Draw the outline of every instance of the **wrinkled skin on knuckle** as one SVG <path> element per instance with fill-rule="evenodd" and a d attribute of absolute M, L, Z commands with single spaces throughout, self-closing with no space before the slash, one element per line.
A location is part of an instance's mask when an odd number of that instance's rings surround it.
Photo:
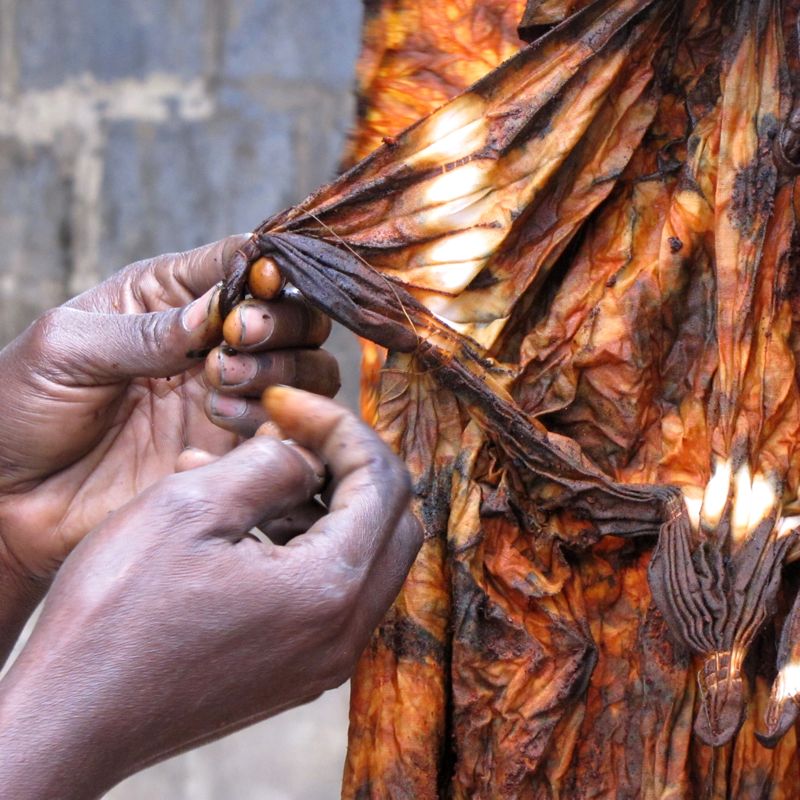
<path fill-rule="evenodd" d="M 190 528 L 199 532 L 212 532 L 220 522 L 219 504 L 211 500 L 211 488 L 203 481 L 198 481 L 196 477 L 189 472 L 168 476 L 147 492 L 145 501 L 148 512 L 170 529 L 181 528 Z"/>
<path fill-rule="evenodd" d="M 46 372 L 58 371 L 58 363 L 65 354 L 70 350 L 73 343 L 73 324 L 75 312 L 61 307 L 57 307 L 47 311 L 34 321 L 24 334 L 21 340 L 21 357 L 31 366 L 36 365 Z"/>
<path fill-rule="evenodd" d="M 343 553 L 333 552 L 326 555 L 324 569 L 320 570 L 315 585 L 315 593 L 322 607 L 325 618 L 325 629 L 332 631 L 348 627 L 352 615 L 357 611 L 366 578 L 366 570 L 360 565 L 354 566 Z M 333 636 L 339 636 L 336 631 Z"/>
<path fill-rule="evenodd" d="M 158 272 L 160 260 L 167 261 L 174 258 L 175 254 L 168 254 L 157 259 L 153 258 L 131 264 L 120 272 L 120 280 L 129 290 L 140 308 L 146 310 L 151 310 L 150 298 L 157 298 L 164 290 Z"/>
<path fill-rule="evenodd" d="M 179 312 L 172 312 L 167 315 L 146 315 L 142 317 L 141 324 L 137 329 L 132 327 L 123 329 L 128 340 L 123 345 L 132 352 L 141 351 L 152 356 L 156 359 L 161 359 L 161 352 L 179 351 L 180 345 L 178 327 L 174 323 L 174 316 Z"/>

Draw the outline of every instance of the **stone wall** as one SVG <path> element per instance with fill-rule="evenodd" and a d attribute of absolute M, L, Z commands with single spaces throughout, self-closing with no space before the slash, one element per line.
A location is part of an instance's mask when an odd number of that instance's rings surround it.
<path fill-rule="evenodd" d="M 361 13 L 358 0 L 0 0 L 0 345 L 10 339 L 44 309 L 57 304 L 129 262 L 158 253 L 189 248 L 231 233 L 249 230 L 265 216 L 300 199 L 333 175 L 353 109 L 352 84 Z M 315 704 L 147 772 L 112 792 L 111 798 L 219 799 L 336 797 L 346 731 L 346 693 L 340 690 Z M 346 402 L 354 403 L 357 382 L 353 340 L 339 329 L 332 345 L 343 360 Z"/>

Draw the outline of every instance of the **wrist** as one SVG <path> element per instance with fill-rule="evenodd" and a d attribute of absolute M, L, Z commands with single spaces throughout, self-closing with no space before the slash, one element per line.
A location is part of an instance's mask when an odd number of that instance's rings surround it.
<path fill-rule="evenodd" d="M 25 624 L 46 593 L 50 580 L 28 573 L 14 556 L 3 535 L 3 519 L 0 513 L 0 667 L 5 663 Z"/>
<path fill-rule="evenodd" d="M 0 782 L 3 797 L 12 800 L 87 800 L 99 797 L 125 776 L 117 774 L 118 760 L 113 743 L 92 710 L 91 687 L 86 685 L 80 670 L 51 657 L 47 652 L 31 652 L 27 646 L 8 674 L 0 683 Z"/>

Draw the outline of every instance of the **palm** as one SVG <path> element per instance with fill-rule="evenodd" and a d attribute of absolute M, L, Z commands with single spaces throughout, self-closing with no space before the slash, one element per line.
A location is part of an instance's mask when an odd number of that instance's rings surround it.
<path fill-rule="evenodd" d="M 45 578 L 53 572 L 85 534 L 110 514 L 160 478 L 173 472 L 178 454 L 189 445 L 220 454 L 234 446 L 236 438 L 209 422 L 203 407 L 206 390 L 202 362 L 169 378 L 140 378 L 109 383 L 67 379 L 62 382 L 44 379 L 21 393 L 32 396 L 30 417 L 10 427 L 1 453 L 14 463 L 15 476 L 2 502 L 16 559 L 29 571 Z M 140 314 L 178 308 L 195 299 L 220 276 L 222 248 L 217 256 L 198 266 L 190 254 L 171 258 L 184 258 L 182 275 L 173 262 L 165 265 L 158 261 L 135 265 L 73 303 L 73 307 L 90 312 Z"/>
<path fill-rule="evenodd" d="M 86 533 L 148 486 L 172 472 L 178 455 L 187 445 L 218 453 L 227 452 L 235 443 L 235 437 L 213 425 L 203 411 L 204 386 L 201 367 L 170 380 L 143 379 L 132 382 L 120 396 L 112 416 L 103 430 L 98 431 L 99 439 L 89 452 L 69 466 L 47 477 L 33 489 L 13 499 L 18 508 L 14 516 L 19 521 L 15 536 L 26 548 L 15 552 L 24 563 L 29 563 L 26 551 L 35 554 L 48 553 L 52 563 L 37 565 L 37 570 L 53 571 Z"/>

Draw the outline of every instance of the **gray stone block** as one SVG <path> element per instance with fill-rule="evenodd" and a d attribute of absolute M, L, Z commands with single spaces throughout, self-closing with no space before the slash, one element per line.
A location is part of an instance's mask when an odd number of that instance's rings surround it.
<path fill-rule="evenodd" d="M 0 138 L 0 241 L 2 245 L 2 260 L 0 264 L 0 345 L 6 343 L 44 310 L 65 301 L 68 281 L 70 239 L 68 221 L 70 198 L 70 181 L 53 154 L 41 148 L 29 148 L 18 142 Z"/>
<path fill-rule="evenodd" d="M 361 0 L 260 0 L 231 0 L 225 44 L 225 74 L 232 78 L 250 79 L 260 74 L 286 79 L 318 82 L 331 87 L 349 86 L 352 80 L 353 68 L 358 52 L 361 16 Z"/>
<path fill-rule="evenodd" d="M 51 106 L 46 116 L 53 131 L 32 146 L 22 132 L 19 140 L 0 138 L 0 221 L 0 345 L 42 311 L 65 300 L 70 285 L 83 286 L 131 261 L 164 252 L 189 248 L 231 233 L 250 229 L 268 215 L 298 201 L 334 174 L 353 107 L 350 91 L 359 38 L 361 4 L 359 0 L 10 0 L 0 3 L 0 33 L 14 45 L 3 52 L 2 102 L 24 104 L 36 90 L 63 89 L 58 122 Z M 124 783 L 108 796 L 112 799 L 213 800 L 258 798 L 312 800 L 338 797 L 347 731 L 347 689 L 340 689 L 309 705 L 156 767 Z M 337 325 L 328 346 L 340 359 L 344 387 L 339 399 L 354 408 L 358 391 L 358 354 L 354 336 Z M 140 105 L 130 100 L 153 77 L 170 88 L 166 118 L 151 100 Z M 192 107 L 181 107 L 185 87 L 203 95 Z M 124 111 L 107 108 L 122 90 Z M 81 99 L 82 111 L 77 114 L 63 97 Z"/>
<path fill-rule="evenodd" d="M 143 0 L 116 2 L 105 0 L 22 0 L 16 4 L 16 39 L 19 58 L 19 80 L 22 88 L 52 88 L 66 79 L 88 73 L 101 82 L 124 78 L 138 78 L 155 71 L 170 72 L 184 77 L 204 73 L 213 49 L 215 16 L 211 11 L 215 3 L 186 0 Z"/>
<path fill-rule="evenodd" d="M 285 207 L 293 196 L 294 170 L 291 118 L 247 101 L 239 92 L 227 92 L 214 119 L 197 121 L 173 120 L 163 124 L 124 122 L 109 127 L 101 207 L 103 218 L 101 261 L 108 270 L 150 255 L 193 247 L 232 233 L 251 230 L 268 214 Z"/>

